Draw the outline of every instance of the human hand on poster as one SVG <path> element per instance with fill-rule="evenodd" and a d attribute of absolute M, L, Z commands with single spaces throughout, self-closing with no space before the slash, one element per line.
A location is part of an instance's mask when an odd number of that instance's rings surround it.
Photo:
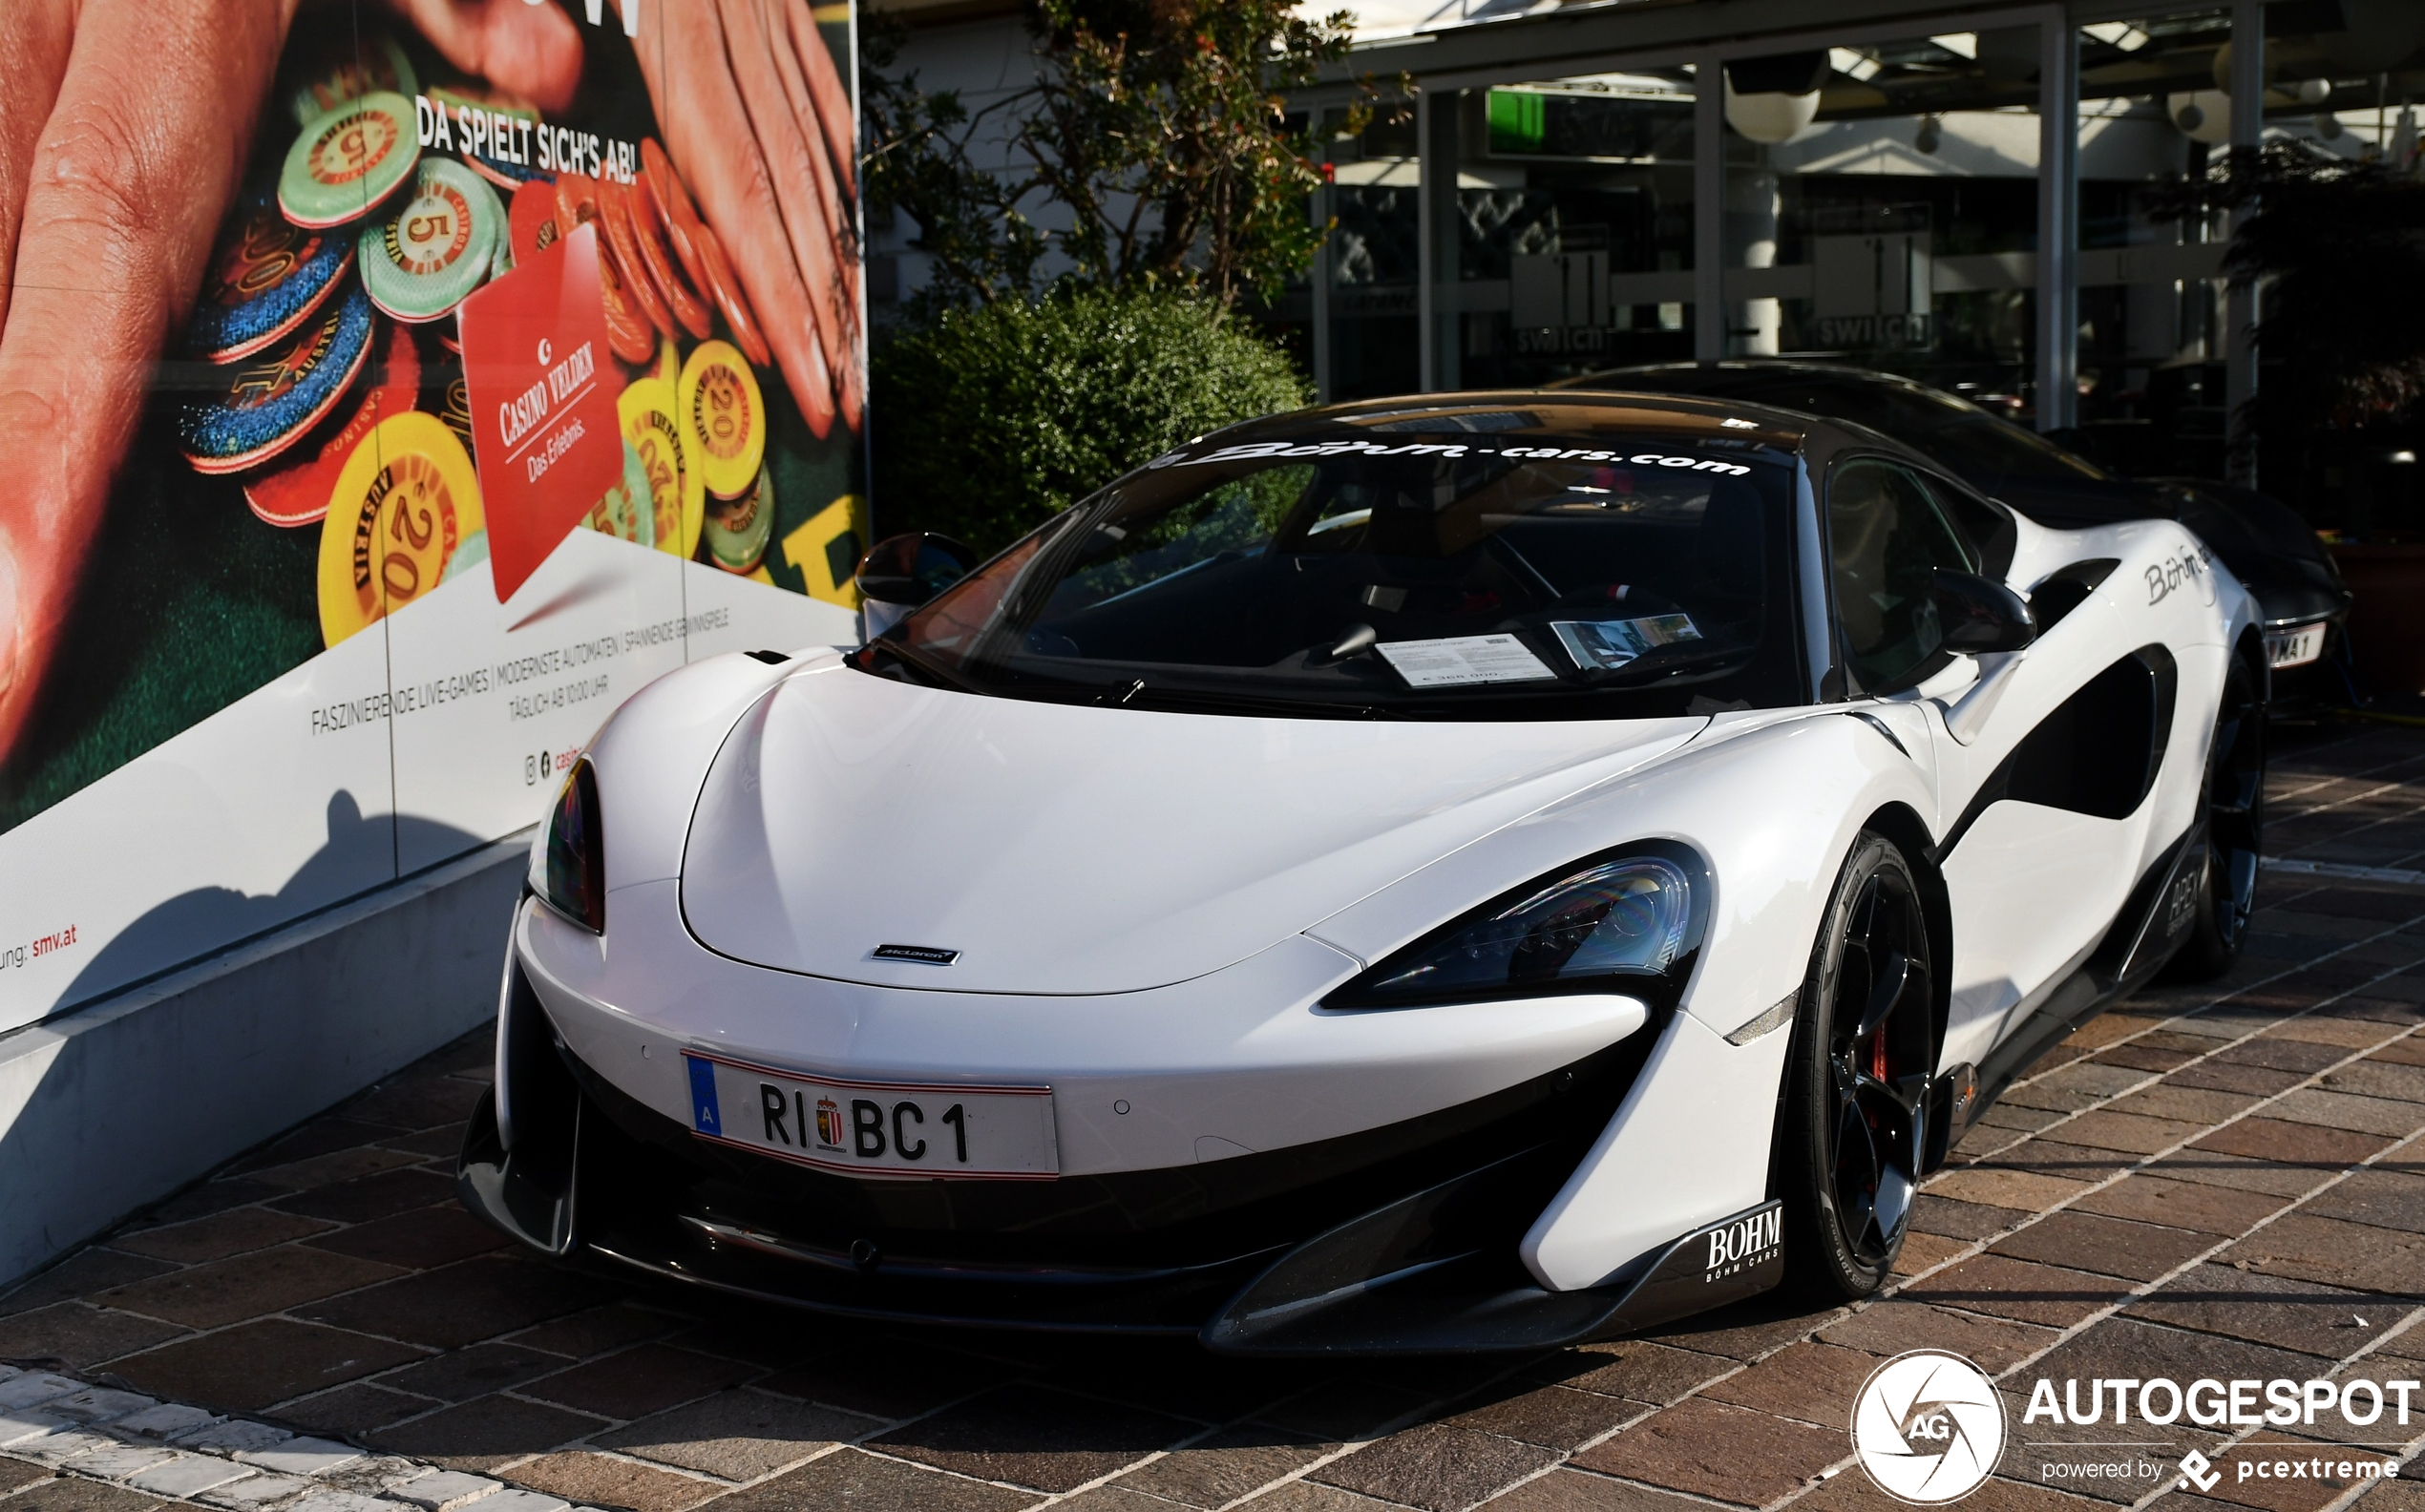
<path fill-rule="evenodd" d="M 862 426 L 863 380 L 857 362 L 858 262 L 854 224 L 854 118 L 850 99 L 805 0 L 693 0 L 643 6 L 636 47 L 669 155 L 726 246 L 801 412 L 820 434 L 835 412 L 853 431 Z"/>
<path fill-rule="evenodd" d="M 297 0 L 0 0 L 0 431 L 11 461 L 8 487 L 0 492 L 0 762 L 14 750 L 65 627 L 85 559 L 100 532 L 109 493 L 149 401 L 157 360 L 184 318 L 206 267 L 220 223 L 237 191 Z M 580 36 L 562 10 L 511 0 L 389 0 L 451 61 L 537 100 L 569 101 L 580 76 Z"/>

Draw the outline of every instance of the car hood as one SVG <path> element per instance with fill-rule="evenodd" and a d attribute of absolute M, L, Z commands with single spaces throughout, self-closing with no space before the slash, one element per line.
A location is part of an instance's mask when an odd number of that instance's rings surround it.
<path fill-rule="evenodd" d="M 706 779 L 683 858 L 682 905 L 690 932 L 710 950 L 770 967 L 874 984 L 991 993 L 1097 994 L 1139 990 L 1197 976 L 1242 959 L 1535 808 L 1677 748 L 1707 725 L 1706 719 L 1458 724 L 1239 717 L 1061 704 L 921 688 L 831 665 L 788 679 L 754 704 L 727 740 Z M 884 944 L 958 953 L 947 966 L 875 956 Z"/>

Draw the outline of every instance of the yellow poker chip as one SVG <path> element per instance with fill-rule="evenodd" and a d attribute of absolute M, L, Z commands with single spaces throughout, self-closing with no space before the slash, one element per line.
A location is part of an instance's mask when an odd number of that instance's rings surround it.
<path fill-rule="evenodd" d="M 662 380 L 670 386 L 678 384 L 682 364 L 680 352 L 672 341 L 664 340 L 660 343 L 658 357 L 648 376 Z"/>
<path fill-rule="evenodd" d="M 626 385 L 617 402 L 622 438 L 630 453 L 638 457 L 647 476 L 655 515 L 655 543 L 658 549 L 687 559 L 695 555 L 705 517 L 705 487 L 700 469 L 688 460 L 689 446 L 679 419 L 676 382 L 652 376 Z"/>
<path fill-rule="evenodd" d="M 318 600 L 325 643 L 331 647 L 435 588 L 466 542 L 486 529 L 480 491 L 472 459 L 442 419 L 410 410 L 384 419 L 355 446 L 338 477 L 323 525 L 318 560 Z"/>
<path fill-rule="evenodd" d="M 694 349 L 681 370 L 677 386 L 677 404 L 686 441 L 692 442 L 706 494 L 730 501 L 749 494 L 757 483 L 766 446 L 768 417 L 761 390 L 746 358 L 732 345 L 720 340 L 709 340 Z"/>

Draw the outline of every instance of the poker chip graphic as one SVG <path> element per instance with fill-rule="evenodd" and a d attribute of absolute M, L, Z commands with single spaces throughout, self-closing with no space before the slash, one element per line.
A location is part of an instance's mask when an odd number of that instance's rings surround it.
<path fill-rule="evenodd" d="M 1994 1469 L 2005 1444 L 2005 1408 L 1992 1381 L 1970 1361 L 1949 1353 L 1922 1349 L 1896 1356 L 1875 1370 L 1856 1396 L 1850 1432 L 1856 1457 L 1873 1482 L 1888 1496 L 1910 1504 L 1934 1505 L 1951 1502 L 1978 1487 Z"/>
<path fill-rule="evenodd" d="M 369 298 L 357 287 L 306 327 L 290 344 L 259 360 L 228 368 L 224 389 L 210 399 L 186 406 L 179 415 L 179 432 L 189 462 L 199 472 L 217 473 L 239 472 L 269 459 L 293 445 L 332 410 L 364 367 L 371 345 L 373 315 Z"/>
<path fill-rule="evenodd" d="M 233 362 L 251 355 L 293 334 L 337 289 L 353 263 L 353 239 L 297 227 L 279 212 L 273 193 L 256 192 L 228 222 L 188 328 L 188 340 L 197 354 L 213 363 Z"/>

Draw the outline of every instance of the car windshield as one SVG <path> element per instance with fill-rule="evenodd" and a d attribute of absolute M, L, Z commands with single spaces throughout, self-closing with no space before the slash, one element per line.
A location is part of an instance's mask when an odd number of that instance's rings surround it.
<path fill-rule="evenodd" d="M 2107 480 L 2107 475 L 2084 459 L 1953 394 L 1890 380 L 1823 372 L 1672 369 L 1676 384 L 1658 369 L 1609 375 L 1603 382 L 1613 387 L 1636 378 L 1653 389 L 1679 388 L 1863 425 L 1904 443 L 1972 484 L 1992 493 L 2007 483 L 2036 482 L 2060 485 Z"/>
<path fill-rule="evenodd" d="M 1801 703 L 1788 562 L 1794 470 L 1788 455 L 1749 439 L 1672 435 L 1374 434 L 1369 429 L 1184 449 L 1072 508 L 885 633 L 855 660 L 863 670 L 980 693 L 1219 712 L 1463 719 L 1640 717 Z"/>

